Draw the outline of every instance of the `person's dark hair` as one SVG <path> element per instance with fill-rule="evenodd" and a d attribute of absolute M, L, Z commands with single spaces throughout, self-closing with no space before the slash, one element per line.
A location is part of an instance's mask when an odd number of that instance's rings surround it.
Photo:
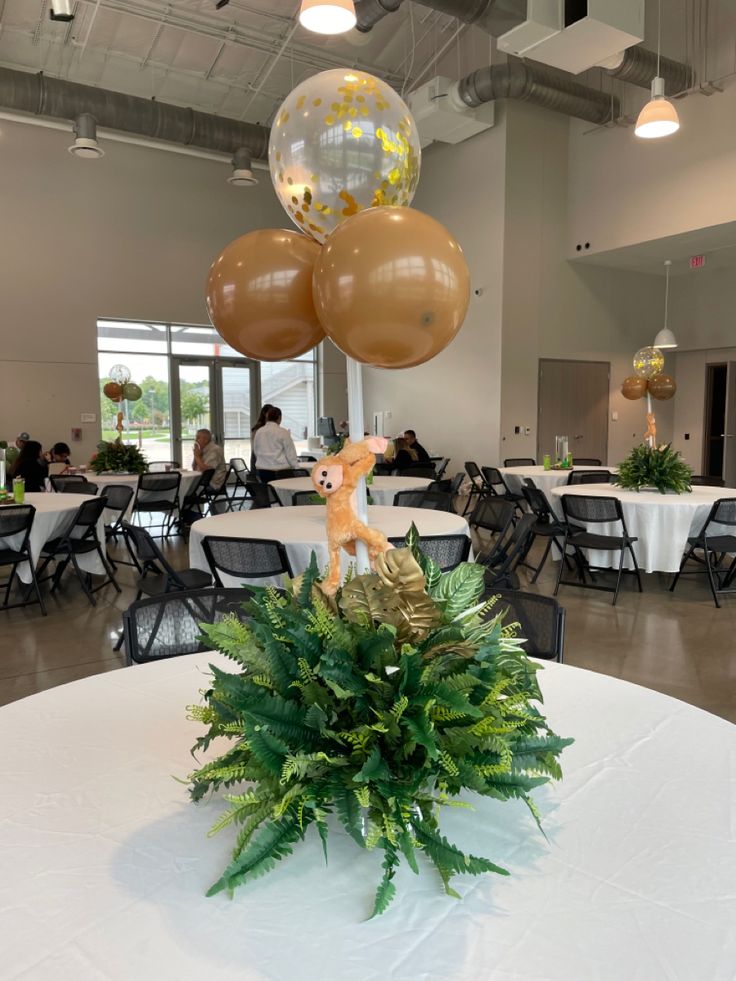
<path fill-rule="evenodd" d="M 416 439 L 416 432 L 412 429 L 405 429 L 404 431 L 404 435 L 412 437 Z"/>
<path fill-rule="evenodd" d="M 276 406 L 270 406 L 266 413 L 266 421 L 280 423 L 282 416 L 282 411 Z"/>
<path fill-rule="evenodd" d="M 38 463 L 42 452 L 42 447 L 40 442 L 33 440 L 25 442 L 12 466 L 11 475 L 15 476 L 22 472 L 23 468 L 28 464 L 33 462 Z"/>
<path fill-rule="evenodd" d="M 262 406 L 255 424 L 250 431 L 253 433 L 264 426 L 267 420 L 266 416 L 268 412 L 273 406 L 267 403 Z"/>
<path fill-rule="evenodd" d="M 52 455 L 61 456 L 70 456 L 71 452 L 70 448 L 67 443 L 61 442 L 56 442 L 52 447 L 50 451 Z"/>

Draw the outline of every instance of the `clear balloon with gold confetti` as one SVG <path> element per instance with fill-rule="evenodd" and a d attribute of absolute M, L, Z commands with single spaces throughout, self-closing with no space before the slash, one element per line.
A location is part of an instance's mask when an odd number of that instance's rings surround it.
<path fill-rule="evenodd" d="M 661 350 L 652 346 L 643 348 L 636 352 L 633 359 L 633 367 L 636 375 L 642 378 L 649 379 L 661 373 L 664 366 L 664 357 Z"/>
<path fill-rule="evenodd" d="M 421 151 L 416 125 L 408 107 L 393 89 L 375 76 L 357 70 L 333 69 L 316 75 L 299 84 L 286 98 L 277 113 L 271 131 L 269 154 L 270 173 L 278 198 L 296 226 L 321 243 L 345 219 L 367 208 L 385 205 L 408 206 L 412 201 L 419 177 Z"/>

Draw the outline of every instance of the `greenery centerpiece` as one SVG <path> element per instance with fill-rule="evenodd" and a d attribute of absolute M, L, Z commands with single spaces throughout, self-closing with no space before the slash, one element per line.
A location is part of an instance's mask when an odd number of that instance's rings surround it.
<path fill-rule="evenodd" d="M 407 548 L 387 551 L 374 573 L 352 577 L 332 599 L 321 592 L 316 562 L 284 592 L 259 588 L 246 605 L 247 620 L 233 616 L 203 629 L 208 641 L 238 664 L 240 673 L 227 673 L 213 666 L 211 687 L 204 693 L 204 705 L 190 707 L 191 717 L 209 727 L 194 747 L 204 751 L 220 735 L 234 742 L 226 752 L 189 775 L 192 800 L 224 786 L 229 807 L 212 828 L 211 834 L 232 825 L 238 829 L 232 860 L 207 894 L 231 890 L 269 872 L 314 825 L 327 855 L 328 817 L 333 813 L 359 847 L 383 849 L 383 873 L 374 900 L 373 915 L 383 912 L 395 894 L 394 874 L 402 858 L 418 873 L 421 853 L 437 868 L 447 894 L 457 896 L 449 884 L 454 873 L 508 872 L 486 858 L 464 853 L 441 834 L 438 817 L 443 806 L 470 806 L 454 799 L 468 791 L 503 800 L 520 797 L 540 823 L 530 791 L 561 774 L 557 756 L 570 741 L 553 734 L 534 703 L 541 700 L 536 664 L 527 658 L 512 630 L 490 613 L 495 600 L 482 601 L 484 567 L 466 562 L 447 574 L 420 551 L 416 529 L 411 529 Z"/>
<path fill-rule="evenodd" d="M 105 472 L 119 472 L 140 474 L 146 471 L 147 463 L 143 454 L 136 446 L 123 443 L 121 439 L 110 441 L 102 441 L 97 444 L 97 451 L 90 460 L 90 465 L 97 474 Z"/>
<path fill-rule="evenodd" d="M 657 446 L 642 444 L 634 448 L 629 455 L 618 467 L 618 475 L 614 483 L 625 489 L 638 491 L 648 488 L 656 488 L 662 495 L 669 491 L 679 494 L 691 491 L 692 470 L 682 459 L 681 454 L 668 443 Z"/>

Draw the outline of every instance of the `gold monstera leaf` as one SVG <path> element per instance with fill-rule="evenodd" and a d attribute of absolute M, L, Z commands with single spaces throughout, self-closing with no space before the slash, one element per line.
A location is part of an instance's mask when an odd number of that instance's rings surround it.
<path fill-rule="evenodd" d="M 399 612 L 399 599 L 397 594 L 376 575 L 368 574 L 356 576 L 342 587 L 338 604 L 343 615 L 348 621 L 358 623 L 362 622 L 387 623 L 399 629 L 404 620 Z"/>
<path fill-rule="evenodd" d="M 426 583 L 424 573 L 408 547 L 398 549 L 390 549 L 375 559 L 375 567 L 378 577 L 388 586 L 406 592 L 425 593 Z"/>

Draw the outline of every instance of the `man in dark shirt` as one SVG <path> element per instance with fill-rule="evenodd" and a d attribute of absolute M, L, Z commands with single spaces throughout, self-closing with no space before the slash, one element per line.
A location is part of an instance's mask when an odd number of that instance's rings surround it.
<path fill-rule="evenodd" d="M 415 452 L 418 462 L 426 463 L 430 463 L 430 456 L 424 447 L 418 443 L 415 431 L 410 429 L 404 431 L 403 435 L 408 444 L 410 450 Z"/>

